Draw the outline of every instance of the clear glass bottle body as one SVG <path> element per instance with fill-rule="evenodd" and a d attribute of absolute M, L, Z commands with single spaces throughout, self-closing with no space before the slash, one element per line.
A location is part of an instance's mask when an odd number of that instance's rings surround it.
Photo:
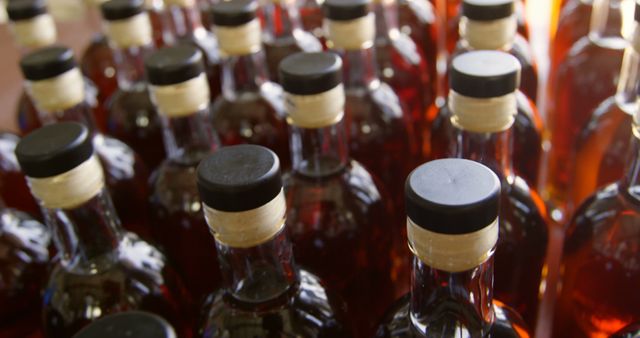
<path fill-rule="evenodd" d="M 17 145 L 20 140 L 19 137 L 10 133 L 0 132 L 0 197 L 8 207 L 17 209 L 28 213 L 32 216 L 42 220 L 39 207 L 31 194 L 14 152 Z"/>
<path fill-rule="evenodd" d="M 321 6 L 318 0 L 297 0 L 296 5 L 299 9 L 302 26 L 304 30 L 311 33 L 321 42 L 323 46 L 326 46 L 326 41 L 327 39 L 323 27 L 323 15 Z"/>
<path fill-rule="evenodd" d="M 564 59 L 574 43 L 588 34 L 592 9 L 592 4 L 590 0 L 571 0 L 562 6 L 559 15 L 556 33 L 553 38 L 550 48 L 550 63 L 551 73 L 555 73 L 555 70 Z"/>

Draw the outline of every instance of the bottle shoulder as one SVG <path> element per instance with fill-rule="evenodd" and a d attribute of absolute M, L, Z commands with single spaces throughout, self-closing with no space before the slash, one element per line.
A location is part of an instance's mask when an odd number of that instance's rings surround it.
<path fill-rule="evenodd" d="M 199 194 L 197 186 L 197 163 L 184 164 L 175 162 L 170 159 L 165 159 L 150 177 L 150 203 L 156 207 L 163 207 L 171 212 L 186 212 L 190 214 L 200 214 L 201 210 Z"/>

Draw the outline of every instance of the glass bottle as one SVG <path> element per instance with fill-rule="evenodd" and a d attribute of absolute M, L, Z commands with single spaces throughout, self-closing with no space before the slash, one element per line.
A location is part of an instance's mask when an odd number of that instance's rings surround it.
<path fill-rule="evenodd" d="M 222 288 L 211 294 L 203 308 L 198 337 L 347 337 L 351 334 L 346 328 L 339 303 L 325 287 L 319 278 L 303 269 L 299 269 L 295 263 L 291 243 L 285 225 L 287 221 L 287 211 L 280 173 L 280 163 L 275 153 L 261 146 L 251 145 L 239 145 L 222 148 L 209 157 L 203 160 L 198 168 L 198 183 L 205 216 L 214 236 L 224 283 Z"/>
<path fill-rule="evenodd" d="M 586 125 L 593 110 L 608 97 L 614 94 L 622 60 L 623 51 L 627 44 L 621 33 L 623 22 L 622 4 L 632 0 L 594 0 L 589 34 L 576 42 L 568 53 L 564 61 L 558 65 L 555 73 L 549 75 L 547 103 L 547 122 L 550 133 L 550 149 L 548 155 L 548 162 L 543 174 L 543 197 L 550 207 L 552 217 L 559 222 L 563 222 L 565 217 L 571 212 L 570 207 L 566 205 L 570 191 L 570 176 L 573 171 L 573 161 L 575 154 L 576 141 L 580 132 Z"/>
<path fill-rule="evenodd" d="M 69 337 L 91 322 L 112 313 L 138 309 L 153 312 L 167 318 L 180 332 L 182 336 L 190 337 L 190 330 L 186 308 L 189 299 L 179 280 L 160 251 L 134 234 L 124 231 L 105 187 L 105 178 L 99 161 L 94 153 L 92 135 L 88 128 L 76 122 L 62 122 L 41 128 L 21 140 L 16 149 L 16 156 L 26 176 L 33 195 L 40 203 L 48 225 L 52 229 L 59 258 L 50 272 L 44 298 L 42 317 L 46 337 Z"/>
<path fill-rule="evenodd" d="M 269 0 L 261 4 L 261 14 L 264 21 L 263 30 L 263 41 L 266 60 L 270 78 L 274 82 L 278 82 L 278 66 L 283 59 L 289 55 L 299 52 L 317 52 L 322 50 L 323 46 L 313 34 L 303 30 L 300 21 L 300 14 L 293 0 Z"/>
<path fill-rule="evenodd" d="M 82 77 L 77 67 L 72 51 L 65 47 L 55 46 L 38 50 L 22 58 L 20 65 L 25 80 L 25 88 L 40 112 L 42 123 L 47 124 L 63 121 L 73 121 L 82 123 L 87 126 L 92 136 L 97 155 L 105 172 L 106 183 L 116 208 L 125 228 L 145 238 L 149 237 L 149 230 L 147 222 L 147 185 L 148 175 L 146 167 L 132 149 L 122 142 L 104 135 L 97 130 L 95 121 L 85 97 Z"/>
<path fill-rule="evenodd" d="M 631 125 L 634 113 L 638 110 L 637 99 L 637 89 L 640 82 L 640 21 L 640 4 L 636 4 L 636 20 L 634 33 L 630 40 L 630 44 L 625 50 L 616 93 L 602 102 L 593 112 L 588 122 L 581 131 L 576 143 L 576 155 L 574 169 L 571 179 L 570 205 L 577 206 L 599 188 L 617 181 L 623 174 L 627 164 L 631 135 Z"/>
<path fill-rule="evenodd" d="M 356 328 L 356 337 L 370 337 L 374 330 L 372 318 L 379 318 L 393 300 L 395 293 L 394 287 L 401 289 L 405 285 L 394 285 L 398 280 L 392 281 L 392 259 L 399 260 L 407 256 L 391 257 L 407 247 L 393 248 L 394 240 L 389 234 L 394 226 L 389 200 L 370 173 L 358 162 L 350 159 L 345 125 L 343 121 L 345 97 L 342 76 L 341 60 L 337 55 L 328 53 L 299 53 L 286 58 L 280 65 L 281 79 L 286 95 L 291 140 L 292 171 L 285 176 L 284 183 L 287 202 L 289 231 L 295 244 L 294 252 L 300 263 L 325 280 L 330 288 L 339 292 L 346 303 Z M 399 233 L 401 228 L 396 228 L 392 233 Z"/>
<path fill-rule="evenodd" d="M 47 276 L 50 256 L 49 250 L 51 235 L 48 228 L 27 214 L 14 209 L 8 209 L 0 199 L 0 281 L 0 317 L 3 321 L 0 325 L 0 336 L 8 338 L 28 337 L 33 338 L 40 337 L 42 328 L 40 324 L 40 306 L 42 302 L 42 291 L 45 285 Z M 16 180 L 24 180 L 24 178 L 16 178 Z"/>
<path fill-rule="evenodd" d="M 538 83 L 537 65 L 534 59 L 532 48 L 524 37 L 517 33 L 517 20 L 515 10 L 516 0 L 497 3 L 477 3 L 470 0 L 462 1 L 461 10 L 461 16 L 459 26 L 460 38 L 452 55 L 453 57 L 469 51 L 478 50 L 500 50 L 511 54 L 517 58 L 521 65 L 521 71 L 520 90 L 535 103 L 537 99 Z"/>
<path fill-rule="evenodd" d="M 6 132 L 0 132 L 0 199 L 9 207 L 28 213 L 35 218 L 42 219 L 39 207 L 31 195 L 21 170 L 14 153 L 15 148 L 20 140 L 19 136 Z"/>
<path fill-rule="evenodd" d="M 636 322 L 629 325 L 610 336 L 610 338 L 636 338 L 640 336 L 640 322 Z"/>
<path fill-rule="evenodd" d="M 202 53 L 193 46 L 166 47 L 151 55 L 145 63 L 147 78 L 150 84 L 151 99 L 157 107 L 164 129 L 164 144 L 168 156 L 151 176 L 150 183 L 150 206 L 154 237 L 166 250 L 169 257 L 183 277 L 185 284 L 195 300 L 200 300 L 220 285 L 221 277 L 219 273 L 214 241 L 210 234 L 203 215 L 196 182 L 196 169 L 200 161 L 219 147 L 217 136 L 210 126 L 210 100 Z"/>
<path fill-rule="evenodd" d="M 105 33 L 111 47 L 114 58 L 119 88 L 107 102 L 108 115 L 107 120 L 107 133 L 129 145 L 136 153 L 140 155 L 149 170 L 155 169 L 165 157 L 165 150 L 158 145 L 162 142 L 162 126 L 156 110 L 149 97 L 148 88 L 144 76 L 144 60 L 150 55 L 154 48 L 152 31 L 149 16 L 144 6 L 143 0 L 111 0 L 101 4 L 101 9 Z"/>
<path fill-rule="evenodd" d="M 490 169 L 476 162 L 458 159 L 443 159 L 424 164 L 411 173 L 406 183 L 408 244 L 414 254 L 411 292 L 399 300 L 390 310 L 379 327 L 375 337 L 530 337 L 518 313 L 493 299 L 493 264 L 499 230 L 498 222 L 499 206 L 501 202 L 500 181 Z"/>
<path fill-rule="evenodd" d="M 640 253 L 640 197 L 638 193 L 640 185 L 640 147 L 638 119 L 637 114 L 634 119 L 632 140 L 624 176 L 615 183 L 600 189 L 585 201 L 576 211 L 566 231 L 561 271 L 562 275 L 561 289 L 556 304 L 553 337 L 605 337 L 640 319 L 640 309 L 637 305 L 640 301 L 640 293 L 634 291 L 640 282 L 640 270 L 637 259 Z"/>
<path fill-rule="evenodd" d="M 246 0 L 238 0 L 213 5 L 212 12 L 214 23 L 214 31 L 218 39 L 221 52 L 226 56 L 222 63 L 222 80 L 223 92 L 214 102 L 212 109 L 212 123 L 220 138 L 222 145 L 232 145 L 246 143 L 262 145 L 274 150 L 287 168 L 289 161 L 288 138 L 281 87 L 277 83 L 270 82 L 264 52 L 262 48 L 260 22 L 256 15 L 258 5 L 256 1 Z"/>
<path fill-rule="evenodd" d="M 325 32 L 323 28 L 323 15 L 320 0 L 296 0 L 296 6 L 299 10 L 302 26 L 304 30 L 313 34 L 326 48 L 326 39 Z"/>
<path fill-rule="evenodd" d="M 542 137 L 543 122 L 534 104 L 518 89 L 515 93 L 517 110 L 513 127 L 513 162 L 516 173 L 522 176 L 531 186 L 536 187 L 539 180 L 539 173 L 542 154 Z M 424 142 L 423 148 L 426 154 L 433 159 L 448 157 L 452 153 L 456 143 L 456 129 L 451 120 L 453 113 L 448 99 L 443 105 L 433 104 L 426 113 L 430 128 Z M 450 68 L 450 72 L 456 71 Z"/>
<path fill-rule="evenodd" d="M 335 52 L 341 56 L 343 63 L 343 77 L 346 94 L 345 121 L 351 156 L 381 180 L 385 189 L 389 191 L 398 210 L 402 210 L 402 187 L 397 184 L 398 178 L 405 178 L 419 160 L 417 140 L 413 116 L 406 110 L 396 92 L 378 77 L 378 69 L 374 44 L 375 32 L 375 16 L 370 11 L 371 1 L 349 0 L 326 0 L 323 5 L 329 42 Z"/>
<path fill-rule="evenodd" d="M 206 74 L 208 79 L 211 99 L 214 100 L 221 94 L 221 57 L 217 40 L 215 36 L 203 26 L 200 11 L 196 0 L 165 0 L 165 12 L 169 35 L 168 45 L 174 45 L 178 43 L 185 43 L 194 45 L 199 48 L 205 57 Z"/>
<path fill-rule="evenodd" d="M 520 63 L 512 55 L 495 51 L 478 51 L 464 54 L 454 59 L 451 76 L 451 89 L 448 103 L 452 113 L 451 121 L 455 128 L 454 149 L 447 157 L 464 158 L 480 162 L 493 170 L 502 181 L 500 220 L 500 235 L 495 254 L 495 294 L 497 299 L 512 307 L 521 314 L 530 327 L 535 327 L 542 273 L 549 238 L 545 206 L 535 190 L 513 171 L 513 127 L 517 108 L 515 91 L 518 85 Z"/>
<path fill-rule="evenodd" d="M 133 337 L 140 338 L 177 338 L 174 328 L 163 318 L 148 312 L 138 311 L 127 311 L 106 316 L 90 324 L 73 337 L 76 338 L 129 338 Z"/>
<path fill-rule="evenodd" d="M 558 65 L 562 63 L 571 48 L 575 42 L 588 35 L 592 9 L 593 0 L 571 0 L 562 6 L 559 13 L 557 28 L 550 45 L 550 74 L 556 74 Z"/>

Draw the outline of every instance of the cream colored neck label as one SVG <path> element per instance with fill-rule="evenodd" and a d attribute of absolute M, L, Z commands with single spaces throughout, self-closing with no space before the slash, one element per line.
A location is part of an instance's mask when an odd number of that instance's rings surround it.
<path fill-rule="evenodd" d="M 26 89 L 38 107 L 47 112 L 53 112 L 66 110 L 79 104 L 84 101 L 85 93 L 84 80 L 82 75 L 78 68 L 74 68 L 66 72 L 53 78 L 35 81 L 26 81 Z"/>
<path fill-rule="evenodd" d="M 335 124 L 342 120 L 344 113 L 345 97 L 343 84 L 341 84 L 323 93 L 312 95 L 297 95 L 285 92 L 285 99 L 286 107 L 289 117 L 289 122 L 293 125 L 303 128 L 321 128 L 330 126 Z"/>
<path fill-rule="evenodd" d="M 104 174 L 99 161 L 96 156 L 92 157 L 68 172 L 56 176 L 45 178 L 37 178 L 27 177 L 32 194 L 39 200 L 44 207 L 51 209 L 72 209 L 88 201 L 97 195 L 104 187 Z"/>
<path fill-rule="evenodd" d="M 176 6 L 184 8 L 188 8 L 195 7 L 196 5 L 196 1 L 194 0 L 165 0 L 165 4 L 168 6 Z"/>
<path fill-rule="evenodd" d="M 469 20 L 465 17 L 460 18 L 459 29 L 460 35 L 465 39 L 471 48 L 478 50 L 498 50 L 513 43 L 517 32 L 517 19 L 515 15 L 498 20 L 484 21 Z"/>
<path fill-rule="evenodd" d="M 325 19 L 324 22 L 325 30 L 332 44 L 332 48 L 350 50 L 357 50 L 370 47 L 372 44 L 375 37 L 375 16 L 372 12 L 367 15 L 357 19 L 345 21 L 340 21 Z"/>
<path fill-rule="evenodd" d="M 425 229 L 415 224 L 409 217 L 407 220 L 407 232 L 410 248 L 415 256 L 425 264 L 435 269 L 454 273 L 466 271 L 474 268 L 480 265 L 490 258 L 491 252 L 497 242 L 499 230 L 498 219 L 480 230 L 467 234 L 453 235 L 436 233 Z"/>
<path fill-rule="evenodd" d="M 207 79 L 203 72 L 199 76 L 177 84 L 161 86 L 150 85 L 150 91 L 152 102 L 157 106 L 160 113 L 169 117 L 184 117 L 207 108 L 210 101 L 210 94 Z"/>
<path fill-rule="evenodd" d="M 452 121 L 456 126 L 464 130 L 480 133 L 489 133 L 500 132 L 508 129 L 513 125 L 517 111 L 516 93 L 511 93 L 500 97 L 488 98 L 476 98 L 465 96 L 450 90 L 448 102 L 449 107 L 453 114 Z"/>
<path fill-rule="evenodd" d="M 203 203 L 205 217 L 212 233 L 217 241 L 225 245 L 236 248 L 248 248 L 260 245 L 274 238 L 285 227 L 286 205 L 283 190 L 273 200 L 262 206 L 251 210 L 239 212 L 228 212 L 216 210 Z"/>
<path fill-rule="evenodd" d="M 261 50 L 261 27 L 258 19 L 255 19 L 243 25 L 233 27 L 221 26 L 214 26 L 214 30 L 217 38 L 220 50 L 223 55 L 236 56 L 252 54 Z"/>
<path fill-rule="evenodd" d="M 143 12 L 129 18 L 119 20 L 105 21 L 105 31 L 111 43 L 118 48 L 143 47 L 151 44 L 153 40 L 151 24 L 147 13 Z"/>
<path fill-rule="evenodd" d="M 51 45 L 55 43 L 57 38 L 57 32 L 53 18 L 48 14 L 43 14 L 27 20 L 13 21 L 11 24 L 11 28 L 16 41 L 20 46 L 28 48 L 39 48 Z"/>

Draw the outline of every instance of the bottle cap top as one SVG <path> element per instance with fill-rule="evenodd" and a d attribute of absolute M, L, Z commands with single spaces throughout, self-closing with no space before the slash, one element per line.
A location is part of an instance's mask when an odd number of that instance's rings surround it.
<path fill-rule="evenodd" d="M 508 17 L 514 14 L 514 0 L 463 0 L 461 12 L 463 16 L 471 20 L 482 21 L 492 21 Z"/>
<path fill-rule="evenodd" d="M 325 92 L 337 86 L 342 83 L 342 62 L 339 56 L 333 53 L 324 52 L 306 53 L 300 52 L 287 57 L 280 63 L 279 68 L 281 83 L 286 92 L 298 95 L 311 95 Z"/>
<path fill-rule="evenodd" d="M 367 16 L 370 11 L 371 4 L 371 0 L 325 0 L 323 4 L 323 12 L 325 17 L 330 20 L 341 21 L 352 20 Z"/>
<path fill-rule="evenodd" d="M 76 63 L 73 52 L 71 49 L 61 46 L 53 46 L 36 50 L 23 57 L 20 61 L 20 66 L 24 77 L 28 80 L 35 81 L 49 79 L 62 74 L 76 67 Z"/>
<path fill-rule="evenodd" d="M 92 139 L 87 128 L 83 125 L 75 122 L 63 122 L 45 126 L 34 131 L 23 138 L 16 147 L 15 152 L 19 163 L 26 176 L 34 178 L 44 178 L 59 175 L 69 171 L 88 160 L 93 154 L 93 148 Z"/>
<path fill-rule="evenodd" d="M 90 324 L 75 335 L 74 338 L 127 338 L 131 337 L 144 338 L 176 338 L 175 332 L 168 322 L 162 318 L 156 315 L 139 311 L 131 311 L 110 315 L 100 319 Z"/>
<path fill-rule="evenodd" d="M 198 167 L 198 187 L 202 201 L 209 207 L 220 211 L 237 212 L 252 210 L 262 206 L 273 200 L 280 192 L 282 188 L 279 159 L 275 153 L 267 148 L 255 145 L 239 145 L 228 147 L 224 147 L 202 161 Z"/>
<path fill-rule="evenodd" d="M 477 162 L 463 159 L 443 159 L 426 163 L 414 170 L 408 177 L 405 188 L 407 216 L 414 223 L 422 228 L 436 233 L 449 234 L 465 234 L 475 232 L 494 222 L 498 216 L 500 196 L 500 182 L 497 176 L 487 167 Z"/>
<path fill-rule="evenodd" d="M 229 26 L 233 27 L 242 25 L 254 20 L 257 16 L 258 3 L 254 0 L 235 0 L 233 1 L 224 1 L 213 5 L 211 9 L 211 14 L 213 18 L 214 25 L 219 26 Z"/>
<path fill-rule="evenodd" d="M 132 17 L 141 13 L 145 12 L 145 5 L 143 0 L 110 0 L 105 2 L 100 5 L 101 12 L 104 19 L 108 21 L 123 20 Z"/>
<path fill-rule="evenodd" d="M 196 48 L 192 46 L 181 45 L 181 46 L 163 48 L 153 53 L 145 62 L 147 78 L 150 84 L 160 86 L 181 83 L 194 78 L 198 76 L 204 72 L 204 68 L 202 52 Z"/>
<path fill-rule="evenodd" d="M 474 51 L 457 56 L 453 59 L 450 77 L 451 89 L 462 95 L 478 98 L 489 98 L 502 96 L 515 92 L 519 86 L 521 65 L 518 60 L 512 55 L 498 51 Z"/>
<path fill-rule="evenodd" d="M 8 16 L 11 21 L 19 21 L 24 20 L 31 19 L 37 16 L 47 13 L 47 6 L 45 0 L 12 0 L 8 2 L 6 8 Z"/>

